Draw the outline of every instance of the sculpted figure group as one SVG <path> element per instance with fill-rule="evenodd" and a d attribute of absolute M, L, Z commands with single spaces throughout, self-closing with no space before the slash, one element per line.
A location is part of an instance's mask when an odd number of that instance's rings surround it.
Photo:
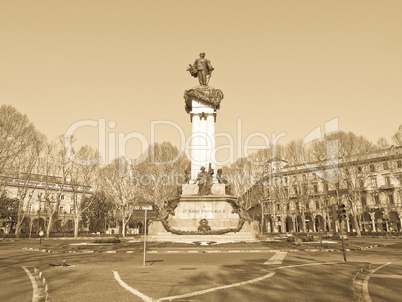
<path fill-rule="evenodd" d="M 197 178 L 195 182 L 196 184 L 198 181 L 199 190 L 198 195 L 209 195 L 211 194 L 211 190 L 213 183 L 213 178 L 214 170 L 210 168 L 208 172 L 205 171 L 205 167 L 201 167 L 201 171 L 197 176 Z"/>

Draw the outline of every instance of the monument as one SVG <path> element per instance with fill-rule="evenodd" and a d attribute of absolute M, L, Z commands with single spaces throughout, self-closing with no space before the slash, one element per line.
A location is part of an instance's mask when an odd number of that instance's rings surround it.
<path fill-rule="evenodd" d="M 236 197 L 230 195 L 230 184 L 222 180 L 222 170 L 218 169 L 218 175 L 215 174 L 215 125 L 217 118 L 217 112 L 224 97 L 222 91 L 208 85 L 213 69 L 210 60 L 205 58 L 205 53 L 201 53 L 194 63 L 189 65 L 188 70 L 193 77 L 197 77 L 200 85 L 184 91 L 185 111 L 189 114 L 192 125 L 191 146 L 191 171 L 186 170 L 185 182 L 182 186 L 180 198 L 169 203 L 169 209 L 159 225 L 155 224 L 151 225 L 150 232 L 154 235 L 152 239 L 159 241 L 251 241 L 255 240 L 254 232 L 251 224 L 247 221 L 247 214 L 239 207 Z"/>

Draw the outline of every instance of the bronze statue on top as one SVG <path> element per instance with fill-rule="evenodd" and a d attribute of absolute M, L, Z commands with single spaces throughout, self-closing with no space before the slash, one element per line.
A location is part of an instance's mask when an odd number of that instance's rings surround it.
<path fill-rule="evenodd" d="M 198 77 L 199 83 L 203 86 L 207 86 L 209 82 L 212 72 L 214 69 L 208 59 L 205 59 L 205 54 L 203 51 L 199 56 L 201 57 L 196 59 L 193 65 L 189 64 L 189 68 L 187 69 L 193 77 Z"/>

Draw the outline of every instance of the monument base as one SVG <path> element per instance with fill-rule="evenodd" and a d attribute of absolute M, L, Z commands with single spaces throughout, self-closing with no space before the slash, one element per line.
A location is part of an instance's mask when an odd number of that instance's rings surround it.
<path fill-rule="evenodd" d="M 203 241 L 224 242 L 245 242 L 256 241 L 256 235 L 258 232 L 258 226 L 256 227 L 251 223 L 245 221 L 244 217 L 240 217 L 237 205 L 237 198 L 233 196 L 225 194 L 225 184 L 213 184 L 210 195 L 198 195 L 198 185 L 194 184 L 185 184 L 182 188 L 182 194 L 179 201 L 174 207 L 174 212 L 162 221 L 157 222 L 153 222 L 149 228 L 149 240 L 156 241 L 191 242 Z"/>
<path fill-rule="evenodd" d="M 245 222 L 242 229 L 236 233 L 228 233 L 220 235 L 179 235 L 171 233 L 166 231 L 161 221 L 153 221 L 149 227 L 149 233 L 147 236 L 147 241 L 158 242 L 180 242 L 185 243 L 208 242 L 212 242 L 220 244 L 224 243 L 241 242 L 257 242 L 256 235 L 258 232 L 258 224 L 255 222 Z"/>

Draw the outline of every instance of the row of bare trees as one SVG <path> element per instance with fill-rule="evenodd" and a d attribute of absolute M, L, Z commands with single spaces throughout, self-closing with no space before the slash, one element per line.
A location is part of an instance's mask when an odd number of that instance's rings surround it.
<path fill-rule="evenodd" d="M 297 195 L 302 209 L 306 209 L 306 204 L 310 202 L 310 198 L 302 187 L 312 185 L 295 176 L 291 187 L 290 178 L 288 183 L 283 183 L 283 177 L 279 179 L 279 183 L 270 178 L 280 174 L 278 169 L 285 161 L 289 171 L 295 171 L 301 167 L 308 172 L 313 173 L 321 178 L 326 187 L 333 190 L 343 203 L 346 203 L 352 218 L 352 223 L 358 235 L 360 235 L 360 230 L 358 217 L 362 214 L 359 205 L 365 188 L 369 186 L 373 173 L 370 169 L 369 164 L 373 157 L 378 156 L 379 152 L 384 156 L 392 156 L 392 146 L 386 139 L 382 138 L 375 144 L 363 137 L 350 132 L 340 131 L 323 136 L 323 138 L 304 145 L 302 140 L 295 140 L 285 145 L 277 145 L 259 151 L 247 158 L 240 159 L 230 166 L 224 167 L 224 171 L 232 183 L 234 193 L 246 209 L 252 208 L 257 204 L 261 210 L 261 229 L 264 224 L 265 208 L 268 200 L 276 200 L 280 205 L 281 212 L 288 208 L 290 203 L 289 194 L 294 185 L 299 188 Z M 402 146 L 402 124 L 398 130 L 391 138 L 391 142 L 397 146 Z M 319 200 L 320 208 L 329 213 L 331 201 L 327 198 Z M 396 161 L 390 160 L 389 165 L 390 172 L 397 172 Z M 402 180 L 401 174 L 394 173 L 397 177 L 401 186 Z M 270 190 L 265 190 L 268 185 Z M 272 209 L 276 212 L 276 206 Z"/>
<path fill-rule="evenodd" d="M 11 106 L 2 105 L 0 109 L 0 168 L 1 180 L 0 195 L 3 196 L 0 208 L 6 208 L 6 195 L 8 187 L 12 185 L 18 188 L 18 193 L 13 197 L 16 201 L 15 233 L 18 237 L 25 222 L 28 217 L 32 230 L 32 222 L 35 216 L 30 212 L 29 205 L 39 205 L 39 214 L 47 220 L 46 236 L 50 236 L 60 211 L 62 197 L 67 196 L 72 199 L 65 201 L 62 205 L 70 205 L 72 209 L 68 216 L 73 218 L 74 236 L 78 236 L 80 225 L 86 212 L 94 209 L 94 203 L 99 201 L 99 193 L 106 198 L 106 204 L 113 206 L 106 209 L 115 213 L 122 227 L 122 234 L 126 235 L 126 227 L 133 214 L 133 209 L 140 203 L 153 204 L 157 211 L 162 213 L 166 208 L 168 201 L 177 197 L 179 193 L 179 188 L 184 179 L 184 172 L 189 163 L 184 154 L 179 152 L 177 148 L 167 142 L 150 146 L 133 165 L 131 160 L 122 157 L 107 165 L 101 167 L 98 153 L 93 147 L 83 146 L 78 150 L 70 149 L 74 142 L 72 137 L 59 136 L 55 141 L 49 142 L 34 126 L 27 117 Z"/>

